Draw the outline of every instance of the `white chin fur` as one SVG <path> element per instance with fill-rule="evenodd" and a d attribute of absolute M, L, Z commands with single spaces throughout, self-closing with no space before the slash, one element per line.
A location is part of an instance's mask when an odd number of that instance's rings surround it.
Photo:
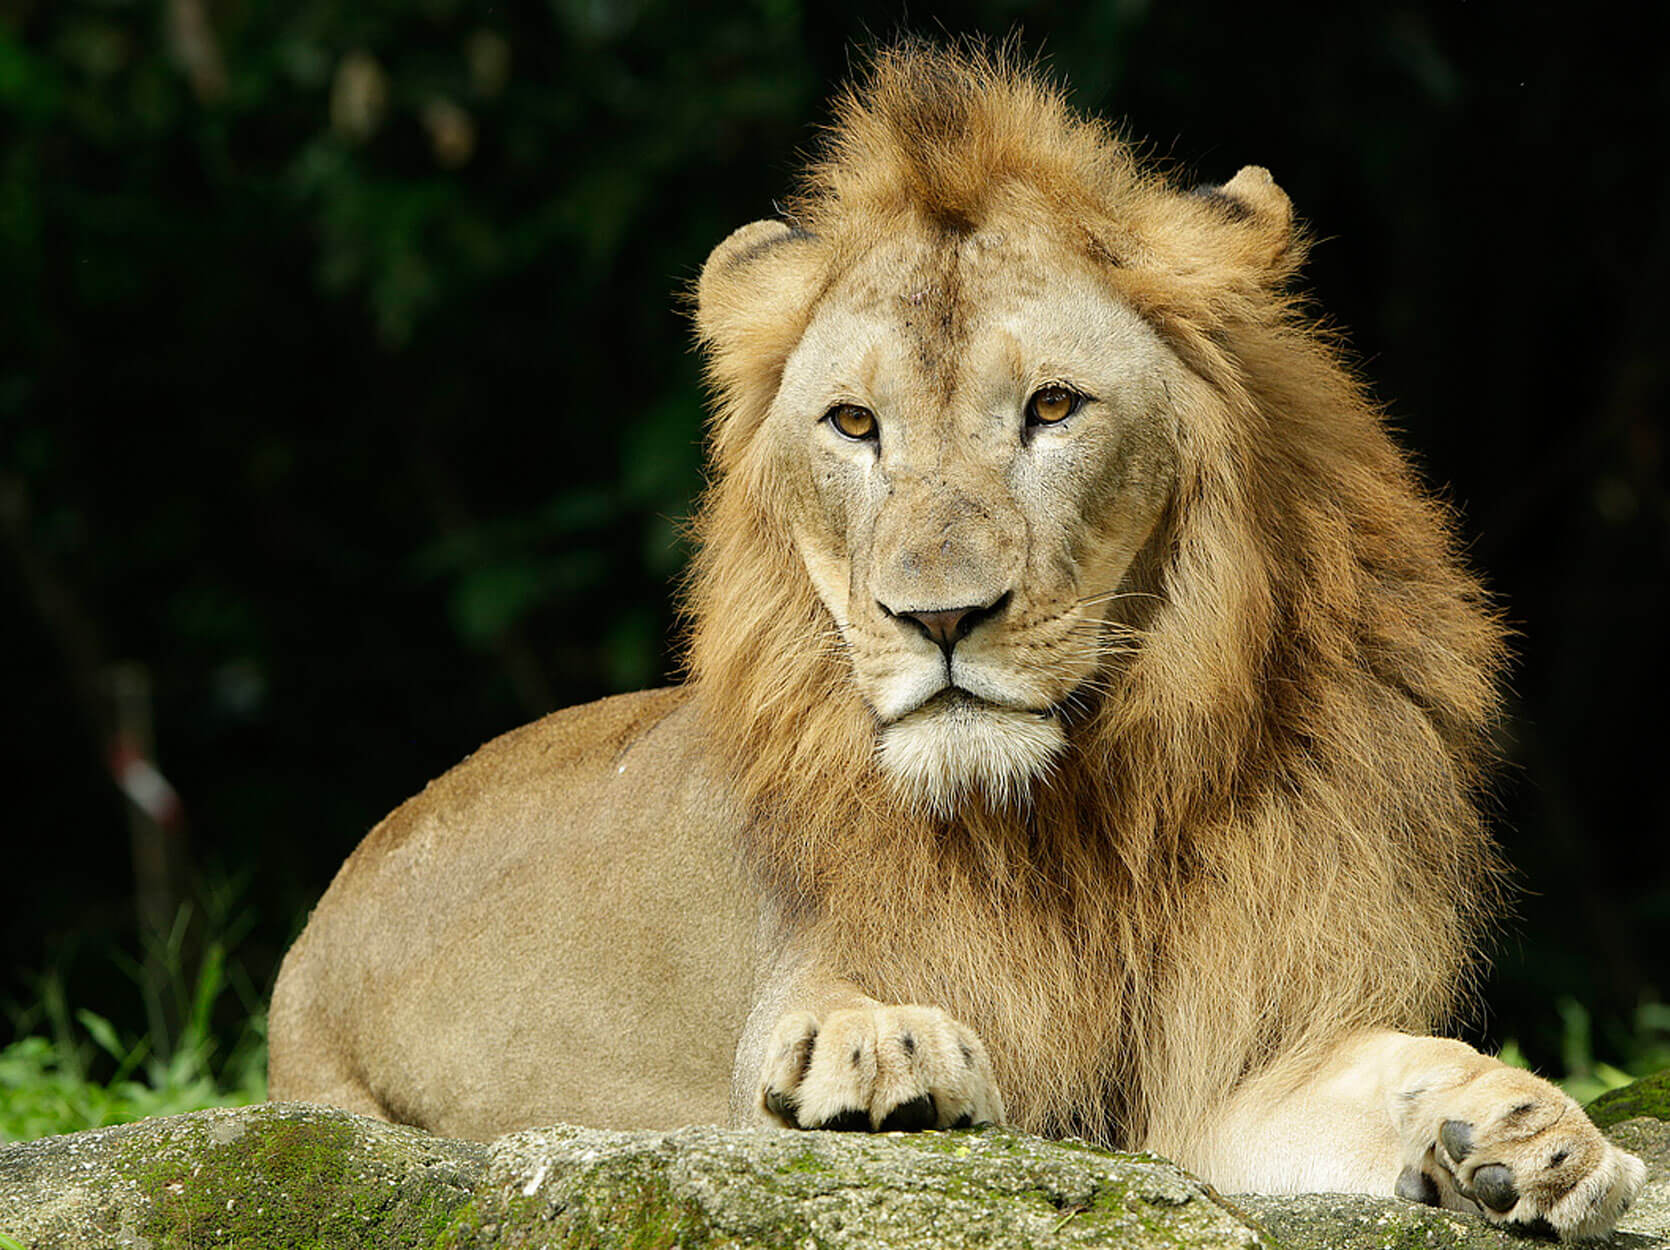
<path fill-rule="evenodd" d="M 937 815 L 949 816 L 965 796 L 979 788 L 1000 803 L 1018 803 L 1026 797 L 1031 779 L 1043 774 L 1066 744 L 1065 735 L 1054 718 L 962 700 L 930 704 L 887 726 L 880 737 L 880 766 L 906 796 Z"/>

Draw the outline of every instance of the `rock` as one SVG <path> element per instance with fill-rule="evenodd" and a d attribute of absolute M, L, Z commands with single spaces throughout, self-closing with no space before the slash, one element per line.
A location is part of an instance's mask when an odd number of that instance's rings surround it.
<path fill-rule="evenodd" d="M 1648 1169 L 1647 1184 L 1642 1194 L 1620 1222 L 1620 1229 L 1655 1237 L 1659 1240 L 1633 1244 L 1670 1245 L 1670 1121 L 1650 1117 L 1638 1117 L 1612 1125 L 1606 1133 L 1614 1142 L 1642 1158 Z"/>
<path fill-rule="evenodd" d="M 1478 1217 L 1422 1206 L 1404 1200 L 1353 1194 L 1324 1193 L 1286 1196 L 1236 1195 L 1229 1200 L 1241 1206 L 1286 1250 L 1383 1250 L 1386 1246 L 1406 1250 L 1527 1250 L 1539 1243 L 1491 1226 Z"/>
<path fill-rule="evenodd" d="M 1605 1129 L 1626 1120 L 1641 1117 L 1670 1121 L 1670 1069 L 1641 1079 L 1600 1096 L 1587 1105 L 1586 1109 L 1597 1125 Z"/>
<path fill-rule="evenodd" d="M 1033 1138 L 1007 1130 L 882 1135 L 689 1128 L 670 1133 L 622 1133 L 564 1127 L 519 1132 L 489 1144 L 457 1142 L 328 1109 L 283 1104 L 205 1111 L 0 1148 L 0 1231 L 31 1250 L 330 1247 L 334 1250 L 476 1250 L 546 1246 L 680 1248 L 761 1246 L 805 1250 L 845 1247 L 1073 1246 L 1314 1247 L 1517 1247 L 1532 1244 L 1466 1216 L 1360 1195 L 1224 1198 L 1164 1160 Z M 1652 1179 L 1615 1244 L 1637 1250 L 1670 1244 L 1670 1123 L 1638 1117 L 1613 1128 L 1617 1141 L 1647 1158 Z"/>
<path fill-rule="evenodd" d="M 364 1246 L 428 1246 L 471 1199 L 490 1152 L 484 1145 L 437 1138 L 419 1131 L 323 1108 L 271 1104 L 197 1112 L 21 1143 L 0 1149 L 0 1231 L 32 1250 L 120 1247 L 142 1250 L 207 1247 Z"/>
<path fill-rule="evenodd" d="M 665 1135 L 557 1128 L 517 1134 L 496 1142 L 477 1213 L 446 1244 L 459 1247 L 608 1246 L 910 1247 L 1016 1246 L 1257 1247 L 1271 1244 L 1198 1180 L 1154 1156 L 1112 1154 L 1073 1143 L 1048 1142 L 1006 1130 L 881 1135 L 689 1128 Z"/>
<path fill-rule="evenodd" d="M 1164 1160 L 1033 1139 L 1007 1130 L 879 1136 L 690 1128 L 671 1133 L 621 1133 L 562 1127 L 517 1133 L 485 1146 L 430 1137 L 420 1132 L 321 1108 L 273 1105 L 203 1112 L 20 1144 L 0 1150 L 0 1230 L 33 1250 L 115 1246 L 152 1250 L 203 1246 L 377 1248 L 761 1246 L 772 1247 L 1132 1246 L 1253 1247 L 1270 1244 L 1206 1187 Z"/>
<path fill-rule="evenodd" d="M 1243 1208 L 1286 1250 L 1504 1250 L 1535 1250 L 1552 1244 L 1546 1239 L 1517 1234 L 1491 1225 L 1479 1217 L 1422 1206 L 1396 1199 L 1353 1194 L 1326 1193 L 1290 1196 L 1236 1195 L 1227 1200 Z M 1658 1182 L 1626 1216 L 1609 1245 L 1615 1250 L 1662 1250 L 1669 1246 L 1670 1222 L 1666 1222 L 1664 1206 L 1670 1185 L 1661 1173 Z"/>

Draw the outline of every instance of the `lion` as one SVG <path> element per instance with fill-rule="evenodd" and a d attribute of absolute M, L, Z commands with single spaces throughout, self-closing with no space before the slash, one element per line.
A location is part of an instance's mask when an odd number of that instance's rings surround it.
<path fill-rule="evenodd" d="M 780 219 L 745 225 L 717 246 L 699 276 L 695 317 L 714 396 L 710 486 L 697 511 L 686 684 L 565 710 L 495 740 L 382 821 L 347 860 L 283 964 L 271 1007 L 271 1092 L 474 1139 L 556 1120 L 623 1129 L 715 1121 L 798 1130 L 916 1131 L 990 1123 L 1169 1155 L 1225 1191 L 1347 1190 L 1400 1196 L 1582 1238 L 1611 1229 L 1645 1177 L 1556 1086 L 1431 1032 L 1453 1018 L 1502 904 L 1503 869 L 1481 817 L 1505 651 L 1500 617 L 1458 555 L 1455 521 L 1423 488 L 1358 380 L 1291 288 L 1307 247 L 1284 192 L 1257 166 L 1213 188 L 1183 189 L 1013 55 L 906 44 L 881 53 L 838 101 L 836 124 Z"/>

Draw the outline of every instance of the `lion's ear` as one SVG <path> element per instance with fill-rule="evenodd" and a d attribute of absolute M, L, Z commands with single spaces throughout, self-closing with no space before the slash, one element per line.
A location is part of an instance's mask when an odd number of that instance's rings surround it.
<path fill-rule="evenodd" d="M 1295 262 L 1296 238 L 1292 205 L 1289 198 L 1274 181 L 1268 170 L 1259 166 L 1245 166 L 1231 179 L 1222 185 L 1197 188 L 1193 194 L 1210 202 L 1236 223 L 1238 236 L 1244 249 L 1243 259 L 1273 275 L 1289 271 Z"/>
<path fill-rule="evenodd" d="M 696 322 L 698 339 L 708 355 L 709 376 L 723 398 L 721 412 L 727 428 L 720 431 L 721 450 L 745 438 L 772 400 L 787 356 L 802 335 L 823 271 L 823 250 L 817 237 L 779 221 L 763 220 L 736 229 L 714 249 L 703 268 L 696 288 Z"/>

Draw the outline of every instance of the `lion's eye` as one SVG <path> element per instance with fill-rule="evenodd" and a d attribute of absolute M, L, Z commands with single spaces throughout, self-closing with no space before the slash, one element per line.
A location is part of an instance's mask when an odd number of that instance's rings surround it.
<path fill-rule="evenodd" d="M 1077 411 L 1085 397 L 1063 386 L 1051 385 L 1042 388 L 1033 394 L 1026 407 L 1026 417 L 1028 424 L 1038 424 L 1051 425 L 1059 423 Z"/>
<path fill-rule="evenodd" d="M 877 432 L 877 422 L 874 414 L 870 410 L 854 404 L 841 404 L 830 410 L 824 419 L 839 433 L 850 440 L 859 441 L 875 438 Z"/>

